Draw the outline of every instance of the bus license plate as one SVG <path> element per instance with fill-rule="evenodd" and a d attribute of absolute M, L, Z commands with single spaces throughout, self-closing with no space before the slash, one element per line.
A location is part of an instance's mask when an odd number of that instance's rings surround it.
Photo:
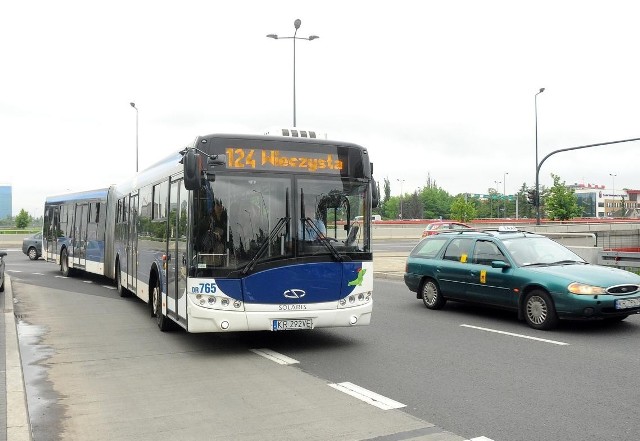
<path fill-rule="evenodd" d="M 300 330 L 301 329 L 312 329 L 312 319 L 276 319 L 272 321 L 272 331 Z"/>
<path fill-rule="evenodd" d="M 640 299 L 636 298 L 634 299 L 624 299 L 616 300 L 616 301 L 615 305 L 616 309 L 624 309 L 640 307 Z"/>

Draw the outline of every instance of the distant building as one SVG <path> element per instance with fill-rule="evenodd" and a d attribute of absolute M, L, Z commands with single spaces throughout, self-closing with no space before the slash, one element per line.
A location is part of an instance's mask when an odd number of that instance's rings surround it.
<path fill-rule="evenodd" d="M 9 185 L 0 185 L 0 219 L 4 219 L 12 216 L 12 187 Z"/>
<path fill-rule="evenodd" d="M 611 217 L 619 217 L 636 218 L 640 217 L 640 190 L 621 189 L 619 190 L 607 189 L 604 185 L 582 184 L 575 184 L 568 186 L 574 190 L 578 200 L 578 204 L 582 209 L 583 212 L 582 217 L 596 217 L 600 218 Z"/>

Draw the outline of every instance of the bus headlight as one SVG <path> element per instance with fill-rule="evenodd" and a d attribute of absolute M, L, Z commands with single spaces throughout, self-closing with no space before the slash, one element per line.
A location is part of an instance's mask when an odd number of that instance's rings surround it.
<path fill-rule="evenodd" d="M 368 303 L 372 301 L 372 291 L 369 291 L 356 294 L 351 294 L 348 296 L 343 298 L 338 301 L 338 307 L 339 309 L 355 307 L 363 305 Z"/>
<path fill-rule="evenodd" d="M 243 310 L 243 302 L 239 300 L 227 297 L 204 294 L 190 294 L 189 297 L 194 304 L 201 307 L 209 309 L 226 310 Z"/>

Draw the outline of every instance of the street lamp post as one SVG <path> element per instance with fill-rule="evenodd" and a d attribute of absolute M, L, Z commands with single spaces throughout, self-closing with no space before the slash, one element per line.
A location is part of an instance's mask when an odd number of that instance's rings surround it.
<path fill-rule="evenodd" d="M 130 105 L 136 110 L 136 174 L 138 171 L 138 123 L 138 108 L 137 108 L 135 103 L 131 101 Z"/>
<path fill-rule="evenodd" d="M 497 181 L 494 181 L 495 185 L 495 193 L 496 195 L 499 194 L 499 189 L 498 185 L 503 182 L 495 180 Z M 495 217 L 499 218 L 499 204 L 497 201 L 496 208 L 497 216 Z"/>
<path fill-rule="evenodd" d="M 503 203 L 504 211 L 504 218 L 508 217 L 505 215 L 507 214 L 506 209 L 507 202 L 506 195 L 506 175 L 510 174 L 508 172 L 504 172 L 503 177 L 503 191 L 504 205 Z"/>
<path fill-rule="evenodd" d="M 301 20 L 297 18 L 294 22 L 295 31 L 293 36 L 285 37 L 280 37 L 276 34 L 268 34 L 266 37 L 276 39 L 293 39 L 293 127 L 296 127 L 296 48 L 296 43 L 295 45 L 297 39 L 311 41 L 320 37 L 316 35 L 312 35 L 308 37 L 297 37 L 297 32 L 301 24 Z"/>
<path fill-rule="evenodd" d="M 613 218 L 613 214 L 615 213 L 615 196 L 616 198 L 615 191 L 615 177 L 618 175 L 616 174 L 611 173 L 609 174 L 612 178 L 612 211 L 611 213 Z"/>
<path fill-rule="evenodd" d="M 535 172 L 536 179 L 535 186 L 536 192 L 535 196 L 536 216 L 536 224 L 540 226 L 540 205 L 539 188 L 538 165 L 538 140 L 537 117 L 537 96 L 541 93 L 545 91 L 545 88 L 540 88 L 538 93 L 536 93 L 534 97 L 535 113 L 535 159 L 536 163 Z"/>
<path fill-rule="evenodd" d="M 406 180 L 402 179 L 397 179 L 398 182 L 400 182 L 401 191 L 400 194 L 400 219 L 403 219 L 403 182 Z"/>

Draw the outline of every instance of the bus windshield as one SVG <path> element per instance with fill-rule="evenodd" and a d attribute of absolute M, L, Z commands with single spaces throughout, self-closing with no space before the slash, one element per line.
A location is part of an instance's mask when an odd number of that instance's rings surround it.
<path fill-rule="evenodd" d="M 340 177 L 312 178 L 281 174 L 256 174 L 244 176 L 221 174 L 216 181 L 205 181 L 201 188 L 193 192 L 194 216 L 192 231 L 191 273 L 200 276 L 230 274 L 240 271 L 246 272 L 255 266 L 267 263 L 277 266 L 277 261 L 306 256 L 324 256 L 328 259 L 338 260 L 355 253 L 371 253 L 368 225 L 350 223 L 355 214 L 363 214 L 367 209 L 369 183 Z"/>

